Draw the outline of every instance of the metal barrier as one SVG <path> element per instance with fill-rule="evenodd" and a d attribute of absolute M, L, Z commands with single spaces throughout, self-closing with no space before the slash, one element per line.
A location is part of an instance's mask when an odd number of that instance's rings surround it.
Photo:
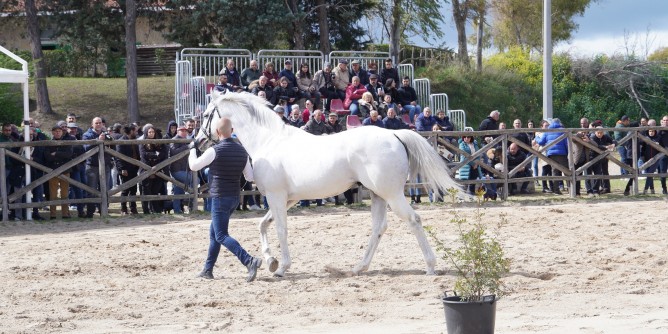
<path fill-rule="evenodd" d="M 175 117 L 178 123 L 181 125 L 183 120 L 190 118 L 194 115 L 194 102 L 191 96 L 191 86 L 192 72 L 191 63 L 188 61 L 176 61 L 175 93 L 174 102 L 174 107 Z"/>
<path fill-rule="evenodd" d="M 359 60 L 362 68 L 368 69 L 369 63 L 375 63 L 379 72 L 381 71 L 384 66 L 385 59 L 391 58 L 389 52 L 369 51 L 333 51 L 329 53 L 327 60 L 331 63 L 333 67 L 337 65 L 341 60 L 346 60 L 350 61 L 355 60 Z"/>
<path fill-rule="evenodd" d="M 426 78 L 422 78 L 420 79 L 415 79 L 413 82 L 413 86 L 416 92 L 418 99 L 418 103 L 422 108 L 429 107 L 431 108 L 430 99 L 430 80 Z"/>
<path fill-rule="evenodd" d="M 447 114 L 455 127 L 455 129 L 460 131 L 467 128 L 466 123 L 466 115 L 464 110 L 459 109 L 457 110 L 449 110 Z"/>
<path fill-rule="evenodd" d="M 265 63 L 270 61 L 274 63 L 274 67 L 277 72 L 279 72 L 283 69 L 283 65 L 286 60 L 291 60 L 293 65 L 293 72 L 296 73 L 299 71 L 301 64 L 305 63 L 309 66 L 309 70 L 312 76 L 318 71 L 323 68 L 324 56 L 321 51 L 305 50 L 260 50 L 257 55 L 257 59 L 260 64 L 260 68 L 264 68 Z"/>
<path fill-rule="evenodd" d="M 430 100 L 430 105 L 435 114 L 437 110 L 443 110 L 448 116 L 449 112 L 449 104 L 448 95 L 444 93 L 438 93 L 436 94 L 430 94 L 429 98 Z"/>
<path fill-rule="evenodd" d="M 401 81 L 407 75 L 412 83 L 414 79 L 414 69 L 412 64 L 399 64 L 397 67 L 400 80 Z M 400 82 L 396 84 L 399 86 L 402 83 Z"/>
<path fill-rule="evenodd" d="M 180 53 L 180 58 L 177 53 L 177 60 L 190 61 L 192 69 L 191 75 L 194 77 L 204 77 L 207 84 L 213 84 L 217 83 L 218 75 L 220 71 L 224 68 L 228 59 L 234 60 L 236 69 L 240 72 L 244 69 L 250 66 L 250 62 L 253 58 L 253 54 L 249 50 L 241 49 L 193 48 L 184 48 Z"/>

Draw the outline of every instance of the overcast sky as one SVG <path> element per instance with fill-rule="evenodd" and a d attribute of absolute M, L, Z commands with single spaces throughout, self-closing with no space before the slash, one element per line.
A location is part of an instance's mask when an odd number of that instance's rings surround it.
<path fill-rule="evenodd" d="M 590 5 L 586 10 L 583 17 L 576 17 L 579 28 L 573 35 L 573 39 L 568 43 L 562 43 L 554 47 L 555 51 L 568 51 L 572 54 L 588 56 L 604 53 L 610 55 L 617 53 L 626 54 L 625 45 L 634 50 L 635 54 L 643 57 L 662 47 L 668 47 L 668 0 L 599 0 L 598 2 Z M 455 49 L 457 45 L 456 32 L 452 20 L 451 7 L 448 3 L 441 9 L 446 23 L 445 34 L 446 45 Z M 429 46 L 420 37 L 411 38 L 413 43 L 422 46 Z M 467 27 L 467 34 L 473 34 L 473 27 Z M 630 38 L 625 42 L 625 34 Z M 526 0 L 530 1 L 543 1 L 541 0 Z M 468 51 L 475 52 L 474 48 Z"/>

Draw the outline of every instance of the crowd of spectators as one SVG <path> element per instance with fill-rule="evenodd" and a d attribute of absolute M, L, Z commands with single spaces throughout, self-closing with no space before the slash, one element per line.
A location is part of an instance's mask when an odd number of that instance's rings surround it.
<path fill-rule="evenodd" d="M 269 61 L 261 71 L 256 60 L 250 61 L 250 67 L 238 72 L 231 58 L 220 72 L 215 89 L 219 91 L 247 91 L 264 98 L 272 104 L 277 115 L 289 126 L 294 126 L 314 135 L 329 135 L 344 131 L 345 120 L 330 109 L 331 99 L 341 99 L 352 115 L 360 117 L 363 126 L 377 126 L 391 130 L 412 129 L 419 131 L 457 131 L 445 112 L 438 109 L 434 115 L 429 107 L 421 108 L 408 77 L 401 78 L 401 87 L 397 88 L 400 77 L 391 60 L 387 58 L 381 71 L 373 61 L 365 70 L 357 60 L 339 62 L 334 70 L 329 63 L 312 75 L 307 63 L 300 64 L 295 74 L 290 59 L 284 62 L 284 68 L 278 72 Z M 485 164 L 493 169 L 502 170 L 504 161 L 513 178 L 537 176 L 561 176 L 563 170 L 569 170 L 570 151 L 574 152 L 574 168 L 588 167 L 581 173 L 592 175 L 608 175 L 608 159 L 596 159 L 602 152 L 617 150 L 621 163 L 633 164 L 632 141 L 625 138 L 632 133 L 620 130 L 625 127 L 656 126 L 656 120 L 646 119 L 633 123 L 624 115 L 614 126 L 621 129 L 612 135 L 595 129 L 606 127 L 600 120 L 591 122 L 586 118 L 580 119 L 580 128 L 593 130 L 577 132 L 577 138 L 597 147 L 597 151 L 587 145 L 561 137 L 562 132 L 544 132 L 534 127 L 534 120 L 527 120 L 525 129 L 520 119 L 513 120 L 513 128 L 528 130 L 511 134 L 521 144 L 513 143 L 503 152 L 499 144 L 459 169 L 458 177 L 463 180 L 493 179 L 494 174 L 480 165 Z M 50 128 L 49 136 L 43 132 L 38 122 L 29 121 L 31 141 L 93 140 L 108 141 L 142 139 L 194 138 L 199 130 L 199 118 L 188 119 L 182 125 L 171 120 L 163 130 L 151 124 L 107 124 L 103 117 L 94 117 L 88 127 L 80 127 L 75 114 L 71 114 Z M 101 160 L 97 153 L 61 173 L 94 189 L 100 189 L 100 182 L 106 182 L 107 189 L 126 183 L 146 171 L 136 165 L 107 154 Z M 179 182 L 171 184 L 154 174 L 121 192 L 121 196 L 144 195 L 167 195 L 168 188 L 175 195 L 184 195 L 195 176 L 201 185 L 207 182 L 206 172 L 196 176 L 188 169 L 187 155 L 167 165 L 163 171 Z M 655 158 L 659 153 L 654 145 L 668 149 L 668 130 L 652 130 L 639 133 L 648 140 L 637 140 L 638 165 L 646 176 L 643 193 L 655 193 L 652 172 L 667 173 L 668 157 Z M 136 144 L 110 145 L 120 154 L 152 167 L 188 149 L 185 143 L 140 143 Z M 81 145 L 34 146 L 31 157 L 34 161 L 55 170 L 98 145 Z M 60 199 L 81 199 L 92 195 L 60 178 L 54 178 L 32 190 L 33 202 Z M 442 137 L 464 153 L 456 155 L 446 149 L 441 153 L 446 160 L 462 161 L 495 139 L 496 135 L 479 136 L 474 133 L 458 138 L 448 136 Z M 170 212 L 183 213 L 189 206 L 189 200 L 175 199 L 171 201 L 158 200 L 140 201 L 143 214 Z M 25 185 L 25 165 L 7 156 L 6 162 L 8 194 L 13 193 Z M 99 208 L 97 204 L 61 204 L 60 217 L 69 218 L 76 213 L 79 218 L 91 218 Z M 506 129 L 500 111 L 494 110 L 481 122 L 478 131 Z M 586 194 L 595 195 L 610 193 L 610 180 L 592 179 L 585 181 Z M 15 124 L 3 124 L 0 142 L 23 141 L 23 136 Z M 542 191 L 561 195 L 568 183 L 542 180 Z M 239 210 L 259 210 L 262 202 L 259 196 L 245 196 Z M 121 202 L 121 215 L 139 214 L 137 202 Z M 525 181 L 517 185 L 510 184 L 509 195 L 529 193 L 529 182 Z M 541 129 L 559 129 L 565 127 L 557 118 L 538 122 Z M 526 164 L 529 147 L 543 152 L 547 162 L 537 158 Z M 489 198 L 497 199 L 495 183 L 485 183 Z M 411 200 L 420 204 L 420 189 L 411 189 Z M 343 193 L 347 205 L 353 203 L 354 189 Z M 9 216 L 21 220 L 26 214 L 21 210 L 12 210 Z M 32 180 L 42 177 L 43 171 L 31 167 Z M 49 218 L 56 219 L 58 214 L 56 206 L 49 206 Z M 106 175 L 100 180 L 99 161 L 105 164 Z M 253 190 L 251 183 L 240 180 L 240 186 L 245 190 Z M 628 195 L 634 178 L 629 178 L 623 194 Z M 35 207 L 32 215 L 34 219 L 45 219 Z M 667 194 L 665 177 L 661 177 L 662 194 Z M 582 185 L 579 181 L 574 185 L 576 195 L 580 195 Z M 661 118 L 661 126 L 668 127 L 668 115 Z M 337 197 L 328 199 L 338 205 L 343 204 Z M 327 199 L 315 199 L 316 205 L 322 205 Z M 477 189 L 472 183 L 467 189 L 472 193 Z M 300 205 L 307 206 L 311 203 L 305 199 Z M 622 175 L 628 172 L 622 167 Z"/>

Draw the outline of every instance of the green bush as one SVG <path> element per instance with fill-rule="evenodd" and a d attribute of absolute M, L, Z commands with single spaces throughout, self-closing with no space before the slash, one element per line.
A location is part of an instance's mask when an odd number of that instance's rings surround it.
<path fill-rule="evenodd" d="M 19 124 L 23 115 L 23 109 L 21 87 L 19 84 L 0 84 L 0 123 L 14 123 Z"/>

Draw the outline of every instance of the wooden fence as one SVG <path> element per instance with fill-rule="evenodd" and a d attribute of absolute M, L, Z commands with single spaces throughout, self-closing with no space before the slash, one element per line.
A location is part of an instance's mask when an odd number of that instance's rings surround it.
<path fill-rule="evenodd" d="M 121 202 L 184 199 L 192 202 L 196 211 L 197 199 L 208 196 L 199 185 L 198 177 L 192 177 L 192 183 L 185 185 L 162 170 L 173 162 L 189 155 L 189 149 L 167 159 L 152 167 L 117 152 L 115 146 L 120 145 L 190 143 L 189 139 L 154 139 L 156 140 L 76 141 L 51 141 L 0 143 L 0 196 L 3 221 L 7 221 L 9 210 L 67 204 L 81 204 L 94 203 L 100 205 L 102 217 L 108 215 L 108 204 Z M 527 157 L 520 165 L 509 171 L 506 159 L 503 159 L 503 170 L 498 170 L 485 164 L 480 164 L 481 168 L 491 175 L 492 179 L 469 181 L 459 181 L 463 184 L 480 183 L 494 183 L 503 188 L 501 198 L 507 198 L 509 183 L 542 180 L 552 181 L 559 180 L 573 184 L 577 181 L 599 179 L 622 179 L 634 178 L 633 193 L 638 194 L 638 180 L 643 170 L 668 155 L 668 149 L 649 140 L 642 132 L 648 129 L 668 130 L 660 127 L 642 127 L 644 128 L 600 129 L 607 132 L 622 131 L 630 133 L 616 145 L 632 142 L 633 165 L 627 165 L 617 157 L 616 152 L 603 150 L 581 139 L 578 133 L 589 133 L 598 129 L 547 129 L 540 132 L 561 132 L 561 136 L 556 140 L 539 149 L 529 146 L 515 138 L 513 134 L 527 131 L 529 129 L 515 129 L 492 131 L 460 132 L 420 132 L 435 149 L 448 152 L 464 159 L 456 159 L 448 163 L 450 176 L 454 178 L 461 167 L 474 160 L 479 159 L 491 148 L 501 146 L 503 157 L 507 156 L 507 148 L 512 142 L 528 152 Z M 100 182 L 99 191 L 62 174 L 73 166 L 84 163 L 86 159 L 100 152 L 104 153 L 98 154 L 100 180 L 106 180 L 106 168 L 103 154 L 107 154 L 137 166 L 145 172 L 111 189 L 107 189 L 107 182 Z M 49 168 L 12 151 L 10 149 L 54 145 L 95 145 L 93 148 L 56 169 Z M 21 199 L 38 186 L 55 177 L 68 181 L 71 185 L 82 189 L 90 195 L 81 199 L 64 199 L 33 203 L 22 203 Z M 569 166 L 562 166 L 543 154 L 562 138 L 598 153 L 597 157 L 576 168 L 573 161 L 574 151 L 569 143 Z M 166 181 L 185 189 L 186 195 L 149 195 L 119 196 L 122 191 L 139 184 L 151 175 L 155 175 Z M 44 174 L 11 194 L 7 193 L 7 170 L 5 162 L 6 156 L 43 172 Z M 535 157 L 562 171 L 563 176 L 513 177 L 524 167 L 532 163 Z M 466 134 L 476 136 L 479 144 L 483 137 L 492 136 L 496 137 L 490 142 L 483 145 L 473 154 L 467 154 L 447 138 L 457 139 Z M 627 171 L 629 175 L 586 175 L 585 171 L 594 164 L 604 159 Z M 637 145 L 641 142 L 651 146 L 659 152 L 655 157 L 638 166 L 639 154 Z M 421 187 L 424 185 L 409 182 L 406 187 Z M 242 191 L 242 195 L 258 194 L 258 191 Z M 653 177 L 667 177 L 668 173 L 652 174 Z M 569 187 L 570 195 L 575 197 L 575 187 Z"/>

